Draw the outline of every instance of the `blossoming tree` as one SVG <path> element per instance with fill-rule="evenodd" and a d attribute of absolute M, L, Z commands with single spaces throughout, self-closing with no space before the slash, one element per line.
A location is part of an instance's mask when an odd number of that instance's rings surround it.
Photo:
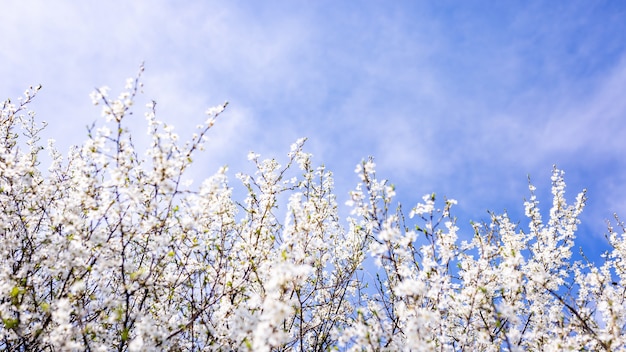
<path fill-rule="evenodd" d="M 571 260 L 578 217 L 586 201 L 582 192 L 570 206 L 566 203 L 563 173 L 555 168 L 552 179 L 553 202 L 547 222 L 543 220 L 532 185 L 530 199 L 525 203 L 528 228 L 518 227 L 505 215 L 493 214 L 489 223 L 472 224 L 469 234 L 460 231 L 451 212 L 456 201 L 449 199 L 439 203 L 433 193 L 406 213 L 393 202 L 394 188 L 376 177 L 374 160 L 365 160 L 356 169 L 360 181 L 349 197 L 350 218 L 340 219 L 330 171 L 314 166 L 300 139 L 291 148 L 284 165 L 251 152 L 249 159 L 257 166 L 254 175 L 238 174 L 239 183 L 247 192 L 245 199 L 236 200 L 224 168 L 193 189 L 183 178 L 225 104 L 207 111 L 208 118 L 188 142 L 181 143 L 172 128 L 157 120 L 154 102 L 146 110 L 150 146 L 143 152 L 136 149 L 125 121 L 141 85 L 139 76 L 128 81 L 124 92 L 114 99 L 105 87 L 93 93 L 94 103 L 102 105 L 105 121 L 89 129 L 87 141 L 63 155 L 51 143 L 43 147 L 38 136 L 43 127 L 27 107 L 39 89 L 31 87 L 17 103 L 3 102 L 0 123 L 0 349 L 18 351 L 135 351 L 274 350 L 425 351 L 618 350 L 626 348 L 626 230 L 618 220 L 618 229 L 608 228 L 611 247 L 602 265 Z M 53 162 L 43 170 L 39 155 L 46 149 Z"/>

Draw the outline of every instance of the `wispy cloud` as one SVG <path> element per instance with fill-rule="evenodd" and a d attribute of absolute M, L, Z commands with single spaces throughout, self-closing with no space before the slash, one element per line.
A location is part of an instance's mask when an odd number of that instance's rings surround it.
<path fill-rule="evenodd" d="M 551 167 L 554 162 L 566 170 L 573 190 L 587 186 L 597 199 L 589 213 L 595 219 L 607 217 L 607 207 L 626 211 L 625 195 L 623 154 L 626 105 L 621 97 L 626 81 L 626 7 L 616 4 L 524 2 L 519 4 L 467 3 L 338 3 L 329 1 L 301 4 L 278 2 L 197 2 L 180 4 L 164 1 L 142 2 L 58 2 L 34 1 L 6 3 L 0 13 L 0 78 L 0 92 L 5 98 L 18 96 L 27 85 L 41 83 L 45 86 L 34 106 L 40 118 L 52 122 L 47 134 L 68 145 L 82 142 L 85 126 L 98 118 L 99 110 L 91 106 L 88 94 L 95 86 L 110 85 L 115 93 L 145 59 L 146 63 L 144 100 L 156 99 L 159 116 L 185 137 L 203 117 L 205 108 L 228 100 L 232 103 L 214 128 L 206 155 L 198 159 L 197 175 L 213 172 L 219 165 L 229 164 L 234 171 L 247 166 L 245 155 L 251 148 L 267 156 L 283 155 L 296 138 L 309 137 L 308 147 L 318 161 L 334 170 L 342 193 L 356 181 L 352 172 L 357 161 L 370 155 L 376 157 L 380 175 L 397 183 L 410 203 L 431 190 L 458 198 L 467 217 L 483 216 L 485 209 L 519 209 L 526 190 L 526 175 L 548 187 Z M 131 126 L 141 133 L 145 130 L 140 103 Z"/>

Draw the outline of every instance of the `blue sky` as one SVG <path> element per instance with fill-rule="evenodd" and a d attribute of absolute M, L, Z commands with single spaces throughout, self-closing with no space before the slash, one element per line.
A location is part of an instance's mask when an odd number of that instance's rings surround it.
<path fill-rule="evenodd" d="M 203 117 L 204 109 L 228 100 L 231 104 L 213 130 L 208 151 L 196 160 L 197 179 L 213 174 L 220 165 L 228 164 L 232 172 L 251 169 L 245 157 L 251 149 L 265 156 L 284 156 L 295 139 L 308 136 L 307 150 L 334 172 L 341 203 L 358 180 L 352 170 L 361 159 L 374 155 L 380 177 L 390 179 L 397 187 L 400 201 L 409 207 L 431 192 L 457 199 L 461 229 L 469 231 L 468 220 L 487 219 L 487 210 L 506 211 L 523 225 L 523 199 L 528 196 L 527 178 L 530 174 L 546 213 L 550 205 L 550 176 L 553 163 L 565 170 L 570 199 L 587 187 L 589 200 L 577 242 L 591 252 L 602 250 L 605 222 L 616 212 L 626 218 L 626 4 L 622 2 L 551 1 L 537 2 L 448 1 L 426 2 L 402 1 L 105 1 L 6 1 L 0 7 L 0 98 L 16 98 L 30 85 L 44 85 L 33 107 L 40 119 L 51 123 L 44 137 L 56 139 L 61 150 L 86 138 L 85 126 L 99 118 L 99 109 L 92 106 L 88 95 L 96 87 L 108 85 L 114 94 L 122 89 L 126 78 L 134 76 L 142 60 L 146 63 L 144 100 L 156 99 L 159 118 L 174 125 L 183 138 Z M 141 107 L 132 121 L 139 134 L 144 132 Z"/>

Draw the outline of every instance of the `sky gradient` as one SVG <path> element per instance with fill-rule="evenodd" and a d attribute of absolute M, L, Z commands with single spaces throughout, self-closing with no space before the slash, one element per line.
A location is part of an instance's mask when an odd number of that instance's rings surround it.
<path fill-rule="evenodd" d="M 203 119 L 206 108 L 229 100 L 230 104 L 212 131 L 208 151 L 195 159 L 196 184 L 227 163 L 231 174 L 252 169 L 245 157 L 250 150 L 282 160 L 295 140 L 307 136 L 307 150 L 335 173 L 338 198 L 342 204 L 358 181 L 352 170 L 359 161 L 373 155 L 378 166 L 378 177 L 391 179 L 405 208 L 409 208 L 430 192 L 457 199 L 460 229 L 470 235 L 469 220 L 488 220 L 487 210 L 507 212 L 524 226 L 523 201 L 528 195 L 528 175 L 533 180 L 546 217 L 550 206 L 550 175 L 554 164 L 565 171 L 569 200 L 585 187 L 589 198 L 576 243 L 592 253 L 605 249 L 605 223 L 615 212 L 626 218 L 626 4 L 622 2 L 450 1 L 425 2 L 403 1 L 222 1 L 85 1 L 6 1 L 0 7 L 0 99 L 17 98 L 29 85 L 44 85 L 32 106 L 40 120 L 50 122 L 44 138 L 54 138 L 62 151 L 86 139 L 86 126 L 99 119 L 100 109 L 92 106 L 89 94 L 97 87 L 109 85 L 114 96 L 123 89 L 126 78 L 134 76 L 141 62 L 145 62 L 143 101 L 157 100 L 157 118 L 174 125 L 183 139 Z M 141 136 L 145 131 L 142 107 L 139 103 L 132 124 Z M 233 176 L 230 185 L 240 187 Z"/>

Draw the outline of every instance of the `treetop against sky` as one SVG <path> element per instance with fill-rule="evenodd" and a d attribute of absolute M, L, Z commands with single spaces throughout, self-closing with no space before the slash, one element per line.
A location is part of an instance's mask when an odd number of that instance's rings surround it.
<path fill-rule="evenodd" d="M 362 160 L 354 170 L 359 181 L 348 196 L 349 217 L 340 216 L 332 171 L 316 165 L 304 147 L 304 137 L 292 144 L 284 162 L 251 152 L 247 156 L 255 171 L 236 175 L 245 192 L 243 199 L 234 194 L 225 166 L 194 187 L 186 179 L 191 166 L 205 150 L 208 135 L 225 112 L 228 102 L 206 110 L 208 116 L 188 139 L 180 138 L 171 126 L 158 119 L 155 101 L 138 108 L 135 99 L 143 87 L 139 76 L 127 80 L 124 90 L 116 96 L 103 86 L 90 95 L 103 114 L 90 128 L 86 141 L 63 155 L 50 139 L 45 147 L 40 135 L 44 129 L 29 106 L 41 87 L 30 87 L 21 98 L 1 104 L 0 131 L 0 348 L 8 350 L 187 351 L 224 350 L 458 351 L 619 350 L 626 346 L 626 266 L 626 228 L 620 223 L 607 229 L 610 248 L 601 264 L 573 257 L 586 195 L 583 191 L 572 200 L 566 198 L 564 172 L 553 167 L 551 179 L 552 204 L 542 212 L 536 186 L 529 185 L 530 195 L 523 205 L 528 226 L 518 225 L 505 214 L 491 213 L 488 221 L 471 223 L 471 229 L 460 227 L 454 213 L 458 201 L 427 194 L 409 210 L 398 205 L 395 185 L 378 176 L 373 158 Z M 146 148 L 136 146 L 129 124 L 141 108 L 148 128 Z M 45 151 L 50 155 L 51 165 L 43 169 L 40 155 Z"/>
<path fill-rule="evenodd" d="M 252 149 L 264 156 L 282 155 L 284 148 L 303 136 L 308 138 L 307 149 L 334 174 L 339 205 L 349 199 L 354 180 L 353 167 L 369 155 L 375 157 L 378 173 L 393 182 L 404 205 L 432 191 L 458 200 L 459 224 L 490 219 L 487 210 L 507 211 L 513 219 L 523 219 L 528 176 L 541 189 L 548 189 L 553 164 L 566 171 L 571 191 L 587 190 L 590 199 L 582 215 L 578 243 L 595 259 L 608 248 L 605 220 L 626 212 L 625 131 L 626 100 L 622 97 L 626 82 L 626 6 L 618 2 L 600 4 L 577 1 L 558 3 L 539 1 L 497 4 L 485 1 L 421 3 L 398 1 L 391 4 L 368 2 L 358 4 L 318 1 L 314 3 L 218 1 L 172 4 L 166 1 L 138 2 L 56 1 L 12 1 L 3 3 L 0 12 L 0 98 L 16 98 L 29 86 L 44 85 L 33 107 L 50 126 L 42 132 L 43 141 L 53 137 L 62 152 L 85 141 L 86 131 L 99 116 L 88 95 L 94 88 L 110 84 L 112 93 L 122 91 L 124 81 L 145 61 L 145 94 L 137 97 L 140 107 L 155 99 L 159 116 L 182 136 L 192 134 L 205 107 L 224 101 L 232 102 L 217 131 L 208 135 L 207 154 L 194 164 L 190 177 L 198 182 L 228 163 L 230 178 L 236 170 L 254 171 L 244 158 Z M 127 122 L 138 144 L 148 145 L 143 118 L 139 113 Z M 551 200 L 538 194 L 544 204 Z"/>

